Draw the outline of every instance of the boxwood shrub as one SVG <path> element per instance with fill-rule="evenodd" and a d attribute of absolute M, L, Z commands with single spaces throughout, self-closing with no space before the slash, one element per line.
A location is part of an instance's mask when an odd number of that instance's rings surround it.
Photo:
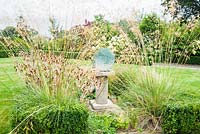
<path fill-rule="evenodd" d="M 3 50 L 0 49 L 0 58 L 7 58 L 8 56 L 7 52 Z"/>
<path fill-rule="evenodd" d="M 200 56 L 191 56 L 190 59 L 185 63 L 188 64 L 200 65 Z"/>
<path fill-rule="evenodd" d="M 24 98 L 18 98 L 13 110 L 12 119 L 12 123 L 13 131 L 11 131 L 15 133 L 26 134 L 37 134 L 41 133 L 58 134 L 87 134 L 88 132 L 88 118 L 89 114 L 87 109 L 84 105 L 79 103 L 75 101 L 70 102 L 64 99 L 60 100 L 58 100 L 42 96 L 42 95 L 35 94 L 29 93 L 31 94 L 26 94 L 19 96 Z"/>
<path fill-rule="evenodd" d="M 7 52 L 4 48 L 2 44 L 0 42 L 0 58 L 7 58 L 8 57 L 8 53 Z"/>
<path fill-rule="evenodd" d="M 193 103 L 177 103 L 169 104 L 164 107 L 164 112 L 162 118 L 163 118 L 162 125 L 162 126 L 164 133 L 169 134 L 195 134 L 200 133 L 200 102 L 197 102 Z"/>

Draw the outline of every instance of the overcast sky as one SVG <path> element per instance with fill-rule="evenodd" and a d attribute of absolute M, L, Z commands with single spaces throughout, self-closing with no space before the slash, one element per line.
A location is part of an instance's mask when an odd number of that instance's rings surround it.
<path fill-rule="evenodd" d="M 8 25 L 16 25 L 16 20 L 18 16 L 22 15 L 30 26 L 36 29 L 43 34 L 48 35 L 49 16 L 54 16 L 61 24 L 64 28 L 68 28 L 74 25 L 84 23 L 84 19 L 93 20 L 95 15 L 102 14 L 106 17 L 105 18 L 111 21 L 118 21 L 123 18 L 128 18 L 133 16 L 136 12 L 140 12 L 147 13 L 155 12 L 159 14 L 162 14 L 161 0 L 0 0 L 0 29 L 2 29 Z"/>

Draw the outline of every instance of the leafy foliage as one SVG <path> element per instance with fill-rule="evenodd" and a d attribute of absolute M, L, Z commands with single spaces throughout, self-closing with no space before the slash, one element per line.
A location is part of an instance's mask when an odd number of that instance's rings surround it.
<path fill-rule="evenodd" d="M 188 60 L 191 55 L 195 55 L 198 54 L 199 48 L 199 43 L 198 41 L 200 36 L 199 31 L 198 33 L 200 27 L 199 22 L 199 20 L 195 20 L 187 24 L 183 24 L 179 21 L 167 23 L 160 21 L 156 16 L 152 17 L 150 14 L 150 17 L 145 17 L 142 21 L 140 25 L 141 31 L 143 31 L 143 42 L 144 40 L 147 55 L 153 63 L 154 62 L 162 62 L 169 63 L 173 62 L 178 63 L 185 63 L 187 59 Z M 146 18 L 151 18 L 149 19 Z M 144 25 L 144 30 L 143 28 Z"/>
<path fill-rule="evenodd" d="M 20 35 L 15 27 L 11 26 L 8 26 L 1 31 L 0 32 L 0 57 L 3 58 L 9 57 L 11 54 L 12 53 L 17 54 L 17 50 L 15 49 L 19 49 L 19 46 L 15 45 L 16 44 L 14 40 L 21 39 Z"/>
<path fill-rule="evenodd" d="M 161 30 L 161 21 L 159 17 L 158 18 L 156 14 L 151 14 L 146 16 L 145 16 L 140 23 L 139 26 L 140 29 L 143 34 L 150 34 L 154 33 L 158 30 Z"/>
<path fill-rule="evenodd" d="M 1 41 L 0 43 L 0 58 L 7 58 L 9 56 L 4 46 L 5 45 L 2 45 Z"/>
<path fill-rule="evenodd" d="M 40 133 L 53 133 L 57 134 L 62 133 L 67 133 L 71 134 L 80 133 L 84 133 L 84 134 L 88 133 L 88 124 L 87 120 L 88 116 L 88 112 L 85 106 L 81 104 L 80 104 L 75 100 L 69 100 L 67 97 L 60 100 L 57 99 L 52 96 L 49 96 L 46 94 L 35 92 L 36 91 L 30 89 L 25 92 L 25 93 L 20 95 L 16 100 L 16 103 L 13 110 L 12 125 L 14 129 L 11 131 L 15 133 L 25 134 L 29 133 L 33 134 Z"/>
<path fill-rule="evenodd" d="M 91 23 L 91 24 L 84 27 L 86 35 L 86 41 L 84 46 L 82 49 L 80 56 L 80 58 L 85 59 L 92 59 L 95 52 L 101 48 L 108 48 L 112 50 L 116 57 L 116 62 L 119 63 L 137 63 L 141 61 L 140 57 L 135 55 L 139 55 L 139 49 L 140 49 L 136 44 L 132 44 L 130 40 L 127 36 L 128 35 L 124 34 L 119 26 L 115 24 L 113 24 L 104 19 L 103 16 L 100 15 L 95 17 L 95 21 Z M 135 57 L 133 58 L 129 58 L 129 56 L 131 57 Z M 127 57 L 128 54 L 128 59 Z"/>
<path fill-rule="evenodd" d="M 188 102 L 184 103 L 174 103 L 165 105 L 163 114 L 162 116 L 163 120 L 162 125 L 163 131 L 167 134 L 184 133 L 188 133 L 195 134 L 200 133 L 200 121 L 199 123 L 200 117 L 200 103 L 198 102 Z"/>
<path fill-rule="evenodd" d="M 9 38 L 19 37 L 20 36 L 15 27 L 11 26 L 7 26 L 6 28 L 2 30 L 0 36 L 5 37 L 11 37 Z"/>
<path fill-rule="evenodd" d="M 200 14 L 200 1 L 198 0 L 164 0 L 163 3 L 163 4 L 166 8 L 166 12 L 168 12 L 173 16 L 171 17 L 182 19 L 184 21 L 192 20 L 194 18 L 198 18 Z"/>
<path fill-rule="evenodd" d="M 89 121 L 89 125 L 90 133 L 93 134 L 99 133 L 102 134 L 116 134 L 117 130 L 120 129 L 127 129 L 129 124 L 128 118 L 127 120 L 125 117 L 121 117 L 117 115 L 107 113 L 101 114 L 97 114 L 91 113 L 93 114 L 90 114 L 88 121 Z"/>
<path fill-rule="evenodd" d="M 200 37 L 200 33 L 198 32 L 200 29 L 200 25 L 199 20 L 195 20 L 195 21 L 188 24 L 184 24 L 180 25 L 180 22 L 172 23 L 165 28 L 165 30 L 162 35 L 163 35 L 162 37 L 163 43 L 167 44 L 167 42 L 169 46 L 167 46 L 167 48 L 172 50 L 171 55 L 175 55 L 172 57 L 180 60 L 179 63 L 183 63 L 192 55 L 196 55 L 200 49 L 200 45 L 198 42 L 198 41 Z M 170 42 L 172 45 L 169 44 Z M 168 39 L 172 38 L 171 39 L 171 40 Z M 185 61 L 183 60 L 184 58 L 185 60 Z M 174 61 L 176 62 L 178 61 Z"/>
<path fill-rule="evenodd" d="M 191 56 L 190 59 L 185 63 L 188 64 L 193 64 L 200 65 L 200 56 Z"/>

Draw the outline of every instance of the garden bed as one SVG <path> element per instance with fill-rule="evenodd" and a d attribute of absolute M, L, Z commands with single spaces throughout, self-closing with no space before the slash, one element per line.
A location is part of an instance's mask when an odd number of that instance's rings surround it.
<path fill-rule="evenodd" d="M 18 89 L 23 88 L 23 83 L 22 85 L 13 67 L 15 58 L 2 58 L 4 59 L 0 59 L 1 66 L 0 67 L 1 80 L 0 81 L 1 83 L 5 83 L 0 85 L 1 98 L 0 99 L 3 100 L 13 98 L 13 96 L 15 96 L 20 93 L 19 90 L 15 90 L 18 88 Z M 187 87 L 183 85 L 182 89 L 192 89 L 193 93 L 195 94 L 195 93 L 200 87 L 199 82 L 200 84 L 199 70 L 195 70 L 187 69 L 184 68 L 180 70 L 178 69 L 172 69 L 173 73 L 172 74 L 177 77 L 177 82 L 183 83 L 187 83 Z M 10 106 L 14 105 L 11 103 L 1 103 L 0 107 L 2 108 L 1 111 L 5 116 L 8 115 L 6 120 L 1 120 L 0 130 L 2 133 L 6 133 L 10 131 L 11 126 L 9 122 L 11 116 L 9 114 L 11 111 Z M 122 72 L 130 70 L 134 68 L 137 68 L 137 66 L 121 64 L 116 64 L 114 67 L 115 72 Z M 107 115 L 104 117 L 95 117 L 96 119 L 95 124 L 102 122 L 103 125 L 105 121 L 116 119 Z M 108 126 L 104 128 L 100 127 L 101 126 L 100 124 L 99 128 L 97 127 L 96 131 L 101 128 L 105 130 L 101 130 L 107 132 L 112 131 L 108 129 L 111 127 L 108 124 Z M 90 65 L 91 63 L 83 61 L 79 61 L 81 65 L 82 64 L 86 65 Z M 177 118 L 179 114 L 181 115 L 181 113 L 180 113 L 175 112 L 175 114 L 168 112 L 165 117 L 166 119 L 169 113 L 174 115 L 178 114 Z M 170 103 L 168 106 L 168 109 L 174 108 L 174 105 Z M 182 122 L 186 122 L 182 119 L 186 119 L 184 118 L 178 118 L 175 120 L 182 120 Z M 144 132 L 146 131 L 142 129 L 140 130 L 137 129 L 133 131 L 139 131 Z M 165 70 L 166 70 L 166 73 L 170 71 L 167 71 L 167 68 L 157 67 Z M 115 123 L 115 127 L 113 125 L 109 124 L 114 128 L 113 129 L 117 128 Z M 192 116 L 186 114 L 186 118 Z M 172 128 L 171 126 L 164 125 L 167 126 L 165 127 Z M 191 108 L 191 104 L 187 105 Z M 178 105 L 176 109 L 180 107 L 181 109 L 180 105 L 179 107 Z M 94 119 L 94 115 L 93 114 L 92 119 Z M 177 122 L 170 122 L 173 123 L 179 123 Z M 118 125 L 123 125 L 124 123 L 120 124 Z M 127 132 L 129 130 L 127 130 L 123 132 Z M 113 130 L 114 134 L 116 131 Z M 190 114 L 193 113 L 189 111 Z M 6 89 L 10 88 L 9 89 L 9 90 Z M 169 124 L 169 122 L 166 123 Z"/>

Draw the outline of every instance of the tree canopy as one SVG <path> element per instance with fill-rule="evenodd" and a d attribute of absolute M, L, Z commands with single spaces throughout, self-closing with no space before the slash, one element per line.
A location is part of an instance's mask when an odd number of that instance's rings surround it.
<path fill-rule="evenodd" d="M 185 21 L 189 21 L 200 16 L 200 0 L 163 0 L 162 6 L 163 4 L 166 8 L 166 10 L 165 11 L 171 14 L 173 18 L 176 18 L 181 19 Z"/>
<path fill-rule="evenodd" d="M 17 31 L 15 27 L 11 26 L 7 26 L 5 29 L 1 30 L 1 34 L 0 35 L 4 37 L 11 37 L 9 38 L 19 37 L 19 33 Z"/>

